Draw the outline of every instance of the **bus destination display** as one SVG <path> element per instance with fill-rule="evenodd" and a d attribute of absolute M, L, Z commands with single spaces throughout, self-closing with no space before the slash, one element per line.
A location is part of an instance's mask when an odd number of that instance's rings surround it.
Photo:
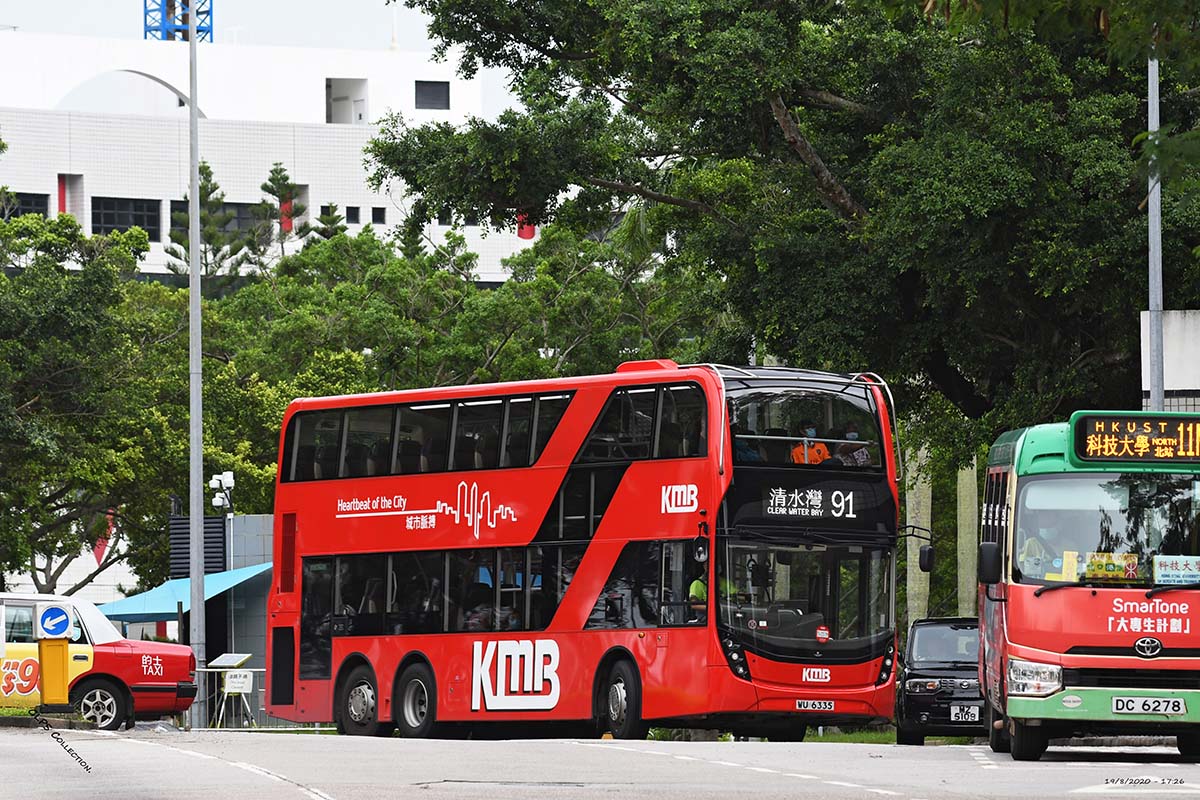
<path fill-rule="evenodd" d="M 1094 461 L 1171 463 L 1175 462 L 1200 463 L 1200 416 L 1084 415 L 1075 420 L 1075 455 L 1081 460 Z"/>

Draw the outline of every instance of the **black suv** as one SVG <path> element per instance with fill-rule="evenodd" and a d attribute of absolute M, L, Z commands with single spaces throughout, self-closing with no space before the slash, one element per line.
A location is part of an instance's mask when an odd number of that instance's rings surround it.
<path fill-rule="evenodd" d="M 979 638 L 977 618 L 933 618 L 915 621 L 910 628 L 906 647 L 901 650 L 898 675 L 896 706 L 897 744 L 923 745 L 926 735 L 986 736 L 986 715 L 978 681 L 978 658 Z"/>

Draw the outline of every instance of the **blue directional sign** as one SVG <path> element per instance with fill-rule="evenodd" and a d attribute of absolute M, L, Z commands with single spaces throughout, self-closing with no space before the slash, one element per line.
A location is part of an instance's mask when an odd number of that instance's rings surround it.
<path fill-rule="evenodd" d="M 40 608 L 38 620 L 42 638 L 61 638 L 67 636 L 70 626 L 70 615 L 65 607 L 60 605 L 47 605 Z"/>

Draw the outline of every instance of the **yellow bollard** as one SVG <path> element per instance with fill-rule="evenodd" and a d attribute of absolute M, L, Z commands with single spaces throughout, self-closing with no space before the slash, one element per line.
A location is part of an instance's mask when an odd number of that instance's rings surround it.
<path fill-rule="evenodd" d="M 69 635 L 71 627 L 71 607 L 61 603 L 38 603 L 36 610 L 36 637 L 38 642 L 39 668 L 38 685 L 41 698 L 41 712 L 64 713 L 72 710 L 68 697 L 69 677 Z"/>

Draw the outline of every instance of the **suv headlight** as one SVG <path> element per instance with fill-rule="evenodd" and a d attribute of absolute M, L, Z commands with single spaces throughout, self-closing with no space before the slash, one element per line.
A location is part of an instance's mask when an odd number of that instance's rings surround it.
<path fill-rule="evenodd" d="M 908 679 L 905 683 L 906 692 L 926 694 L 936 692 L 940 687 L 940 681 L 935 679 L 934 680 L 924 679 Z"/>
<path fill-rule="evenodd" d="M 1047 697 L 1062 688 L 1062 666 L 1028 661 L 1009 657 L 1007 675 L 1007 690 L 1009 695 Z"/>

